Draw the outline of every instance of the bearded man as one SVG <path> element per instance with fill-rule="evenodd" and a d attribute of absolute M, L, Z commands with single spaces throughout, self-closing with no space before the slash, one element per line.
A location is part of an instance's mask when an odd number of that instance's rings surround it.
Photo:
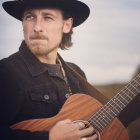
<path fill-rule="evenodd" d="M 60 110 L 67 99 L 72 95 L 78 93 L 86 93 L 86 91 L 79 79 L 77 79 L 71 70 L 68 65 L 78 72 L 82 77 L 86 79 L 84 72 L 76 65 L 72 63 L 65 62 L 58 53 L 58 49 L 68 49 L 72 44 L 71 39 L 72 29 L 81 24 L 88 18 L 90 12 L 89 8 L 85 3 L 75 0 L 17 0 L 13 1 L 8 1 L 3 3 L 3 7 L 5 11 L 15 18 L 21 21 L 23 26 L 24 38 L 18 52 L 0 61 L 0 90 L 1 116 L 0 122 L 1 126 L 0 137 L 4 140 L 74 140 L 79 140 L 83 139 L 88 140 L 94 140 L 97 138 L 97 134 L 92 126 L 86 127 L 86 123 L 82 122 L 74 122 L 67 118 L 57 122 L 48 132 L 47 130 L 41 131 L 31 131 L 18 129 L 14 130 L 10 127 L 15 123 L 27 120 L 45 118 L 50 118 L 56 115 Z"/>

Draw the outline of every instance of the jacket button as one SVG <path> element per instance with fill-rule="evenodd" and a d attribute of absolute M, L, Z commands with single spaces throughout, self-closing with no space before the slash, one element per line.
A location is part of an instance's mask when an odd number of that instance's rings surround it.
<path fill-rule="evenodd" d="M 46 94 L 45 96 L 44 94 L 44 99 L 47 100 L 49 100 L 50 97 Z"/>
<path fill-rule="evenodd" d="M 70 96 L 70 94 L 68 93 L 64 95 L 66 96 L 64 97 L 69 98 Z"/>

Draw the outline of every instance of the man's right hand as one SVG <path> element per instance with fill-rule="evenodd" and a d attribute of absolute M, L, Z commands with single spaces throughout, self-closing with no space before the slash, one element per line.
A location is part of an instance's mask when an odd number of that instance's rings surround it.
<path fill-rule="evenodd" d="M 87 139 L 88 140 L 96 140 L 97 136 L 96 134 L 92 136 L 88 137 L 85 136 L 91 135 L 94 131 L 94 128 L 91 126 L 87 128 L 85 128 L 85 124 L 81 122 L 75 123 L 74 124 L 71 120 L 67 119 L 66 120 L 60 121 L 57 123 L 56 124 L 50 131 L 49 134 L 49 140 L 81 140 L 82 137 L 83 139 L 83 137 Z M 85 129 L 82 129 L 83 128 Z"/>

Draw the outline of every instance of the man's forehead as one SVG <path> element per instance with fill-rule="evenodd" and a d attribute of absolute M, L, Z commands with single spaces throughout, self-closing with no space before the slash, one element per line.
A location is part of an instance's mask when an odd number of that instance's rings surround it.
<path fill-rule="evenodd" d="M 61 13 L 62 15 L 62 10 L 58 8 L 29 8 L 24 10 L 24 14 L 28 13 L 37 12 L 37 11 L 41 13 L 41 12 L 43 13 L 47 12 L 46 13 L 50 12 L 54 13 L 58 12 L 56 13 Z"/>

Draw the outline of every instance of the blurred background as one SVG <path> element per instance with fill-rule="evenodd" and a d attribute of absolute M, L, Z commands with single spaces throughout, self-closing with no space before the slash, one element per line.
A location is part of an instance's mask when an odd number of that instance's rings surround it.
<path fill-rule="evenodd" d="M 140 0 L 80 0 L 85 2 L 90 7 L 91 11 L 90 15 L 87 21 L 83 24 L 76 28 L 74 28 L 73 42 L 73 46 L 69 50 L 63 51 L 59 50 L 59 52 L 66 61 L 73 62 L 77 64 L 83 69 L 86 74 L 88 81 L 100 90 L 105 95 L 110 98 L 118 92 L 122 88 L 133 78 L 136 73 L 140 73 L 139 71 L 140 67 Z M 0 55 L 0 59 L 4 58 L 17 51 L 23 39 L 22 26 L 21 22 L 13 18 L 6 13 L 2 8 L 2 3 L 6 0 L 0 0 Z M 140 139 L 140 137 L 138 134 L 140 131 L 140 121 L 135 122 L 128 129 L 131 139 L 134 140 Z"/>

